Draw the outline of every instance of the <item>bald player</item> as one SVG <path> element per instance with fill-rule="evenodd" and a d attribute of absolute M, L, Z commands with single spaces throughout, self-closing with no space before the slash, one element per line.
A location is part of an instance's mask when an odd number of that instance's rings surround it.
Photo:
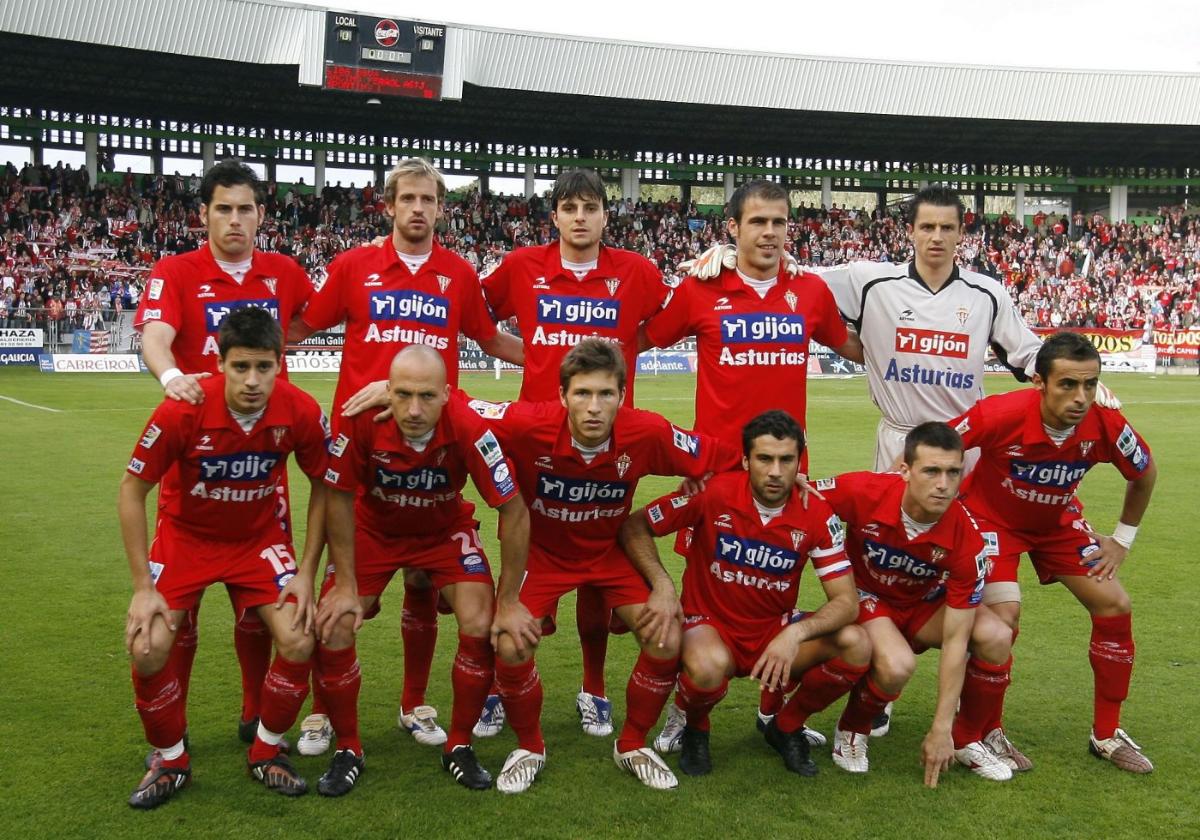
<path fill-rule="evenodd" d="M 357 702 L 361 681 L 354 641 L 361 622 L 379 612 L 380 595 L 400 569 L 421 569 L 451 605 L 458 623 L 459 643 L 452 670 L 453 700 L 451 723 L 441 761 L 458 783 L 473 790 L 490 788 L 493 778 L 478 762 L 471 746 L 471 733 L 492 682 L 494 667 L 492 637 L 503 631 L 519 645 L 538 639 L 539 627 L 517 597 L 529 546 L 529 514 L 514 480 L 514 466 L 463 393 L 450 391 L 444 360 L 434 348 L 412 344 L 395 355 L 389 370 L 388 397 L 393 419 L 377 424 L 370 413 L 344 419 L 330 448 L 330 465 L 324 480 L 331 491 L 326 525 L 331 563 L 322 590 L 317 619 L 318 643 L 316 675 L 337 740 L 337 750 L 317 789 L 324 796 L 348 794 L 364 771 L 363 750 L 358 730 Z M 461 496 L 468 474 L 485 502 L 499 510 L 502 569 L 495 599 L 491 571 L 477 532 L 473 505 Z"/>

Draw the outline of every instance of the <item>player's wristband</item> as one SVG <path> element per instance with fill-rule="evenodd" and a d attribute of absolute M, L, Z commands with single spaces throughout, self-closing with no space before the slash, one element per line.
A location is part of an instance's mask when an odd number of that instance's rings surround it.
<path fill-rule="evenodd" d="M 166 371 L 159 377 L 160 383 L 164 389 L 165 389 L 169 382 L 179 377 L 184 375 L 180 369 L 176 368 L 171 368 Z"/>
<path fill-rule="evenodd" d="M 1116 526 L 1112 535 L 1112 539 L 1127 549 L 1130 549 L 1136 537 L 1138 527 L 1129 525 L 1119 521 Z"/>

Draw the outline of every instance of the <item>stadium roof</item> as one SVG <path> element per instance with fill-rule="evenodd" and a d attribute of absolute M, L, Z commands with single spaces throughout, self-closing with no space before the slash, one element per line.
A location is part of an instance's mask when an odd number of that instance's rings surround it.
<path fill-rule="evenodd" d="M 883 160 L 1069 163 L 1115 165 L 1195 165 L 1200 153 L 1200 74 L 1048 70 L 818 58 L 610 41 L 448 24 L 442 103 L 387 100 L 382 108 L 363 109 L 363 96 L 319 91 L 322 72 L 326 9 L 256 0 L 27 0 L 0 6 L 0 49 L 6 53 L 6 77 L 0 80 L 0 104 L 322 130 L 379 132 L 382 120 L 440 137 L 590 148 L 855 157 Z"/>

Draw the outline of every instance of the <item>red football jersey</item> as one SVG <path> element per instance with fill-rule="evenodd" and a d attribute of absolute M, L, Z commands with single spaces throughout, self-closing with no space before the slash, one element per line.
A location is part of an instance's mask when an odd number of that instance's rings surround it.
<path fill-rule="evenodd" d="M 1096 463 L 1112 462 L 1127 480 L 1135 479 L 1151 464 L 1150 448 L 1119 411 L 1095 404 L 1061 447 L 1052 442 L 1044 429 L 1040 409 L 1040 392 L 1031 388 L 985 398 L 950 423 L 961 434 L 966 448 L 980 447 L 980 460 L 963 485 L 963 499 L 971 511 L 1011 530 L 1038 532 L 1054 530 L 1076 498 L 1076 490 L 1085 473 Z"/>
<path fill-rule="evenodd" d="M 160 515 L 170 517 L 176 525 L 202 538 L 221 541 L 245 540 L 252 534 L 282 527 L 277 514 L 276 484 L 283 479 L 287 455 L 292 452 L 306 475 L 320 479 L 326 468 L 329 433 L 325 416 L 313 397 L 286 381 L 277 380 L 264 414 L 247 434 L 231 416 L 224 397 L 225 376 L 219 375 L 200 381 L 205 397 L 201 405 L 167 399 L 155 410 L 134 450 L 126 471 L 144 480 L 160 484 L 158 506 Z"/>
<path fill-rule="evenodd" d="M 619 344 L 628 368 L 625 405 L 632 406 L 637 360 L 637 333 L 639 324 L 661 309 L 671 289 L 662 282 L 661 272 L 641 254 L 601 246 L 597 267 L 580 280 L 563 267 L 558 242 L 549 245 L 520 248 L 506 256 L 497 268 L 482 279 L 485 296 L 494 314 L 501 319 L 516 318 L 524 342 L 525 364 L 520 399 L 530 401 L 558 400 L 559 391 L 559 367 L 567 352 L 583 338 L 602 337 Z"/>
<path fill-rule="evenodd" d="M 677 428 L 660 415 L 623 406 L 618 412 L 607 451 L 597 454 L 589 465 L 574 446 L 568 427 L 567 410 L 558 402 L 492 403 L 474 399 L 468 404 L 490 424 L 516 466 L 518 483 L 531 513 L 531 542 L 553 558 L 560 569 L 567 571 L 608 556 L 627 563 L 616 542 L 617 532 L 630 511 L 638 480 L 647 475 L 701 476 L 734 468 L 742 460 L 739 451 L 710 437 Z"/>
<path fill-rule="evenodd" d="M 816 485 L 834 511 L 847 525 L 847 553 L 853 567 L 856 585 L 898 608 L 905 608 L 921 600 L 934 600 L 944 593 L 948 606 L 959 609 L 974 608 L 981 602 L 986 568 L 984 542 L 973 519 L 957 499 L 930 530 L 911 539 L 907 536 L 900 506 L 905 487 L 904 479 L 897 473 L 853 472 L 818 481 Z"/>
<path fill-rule="evenodd" d="M 355 522 L 383 536 L 399 539 L 449 533 L 474 514 L 474 506 L 460 495 L 469 474 L 485 502 L 495 508 L 518 495 L 512 462 L 506 457 L 495 435 L 478 415 L 466 406 L 466 397 L 460 392 L 453 393 L 434 429 L 433 436 L 421 453 L 412 448 L 394 421 L 374 423 L 371 411 L 355 416 L 342 425 L 330 448 L 330 461 L 325 480 L 331 487 L 357 494 Z"/>
<path fill-rule="evenodd" d="M 685 615 L 706 615 L 749 633 L 766 632 L 779 625 L 780 616 L 796 607 L 800 577 L 806 558 L 810 558 L 818 578 L 824 580 L 850 574 L 851 568 L 843 546 L 843 528 L 830 507 L 813 495 L 806 511 L 795 488 L 780 514 L 764 525 L 755 505 L 746 471 L 731 471 L 710 479 L 703 492 L 693 496 L 670 494 L 651 503 L 645 510 L 649 526 L 658 537 L 687 528 L 694 528 L 683 578 L 681 601 Z"/>
<path fill-rule="evenodd" d="M 367 245 L 342 253 L 330 264 L 328 277 L 303 314 L 303 320 L 311 329 L 323 329 L 345 322 L 345 339 L 341 367 L 333 403 L 335 416 L 343 402 L 371 381 L 386 379 L 393 355 L 410 344 L 425 344 L 439 351 L 445 362 L 449 384 L 455 389 L 458 381 L 458 337 L 460 332 L 480 342 L 489 340 L 497 334 L 475 273 L 468 262 L 435 242 L 429 259 L 414 275 L 399 257 L 390 240 L 381 247 Z"/>
<path fill-rule="evenodd" d="M 752 418 L 769 409 L 784 409 L 804 426 L 806 414 L 806 386 L 810 338 L 834 349 L 847 341 L 847 332 L 828 286 L 815 275 L 804 273 L 793 276 L 781 270 L 779 282 L 762 298 L 742 281 L 735 269 L 724 269 L 719 277 L 705 283 L 686 277 L 662 312 L 649 320 L 645 334 L 655 346 L 668 347 L 688 335 L 696 335 L 698 352 L 698 377 L 696 403 L 696 429 L 740 445 L 742 427 Z"/>
<path fill-rule="evenodd" d="M 148 321 L 162 321 L 177 330 L 171 348 L 177 367 L 185 373 L 216 373 L 219 357 L 217 334 L 222 321 L 231 311 L 248 306 L 264 307 L 279 321 L 285 333 L 294 316 L 303 311 L 315 291 L 304 270 L 292 258 L 276 253 L 253 250 L 250 270 L 239 284 L 218 266 L 208 244 L 204 243 L 196 251 L 162 258 L 152 268 L 135 316 L 134 327 L 140 331 Z"/>

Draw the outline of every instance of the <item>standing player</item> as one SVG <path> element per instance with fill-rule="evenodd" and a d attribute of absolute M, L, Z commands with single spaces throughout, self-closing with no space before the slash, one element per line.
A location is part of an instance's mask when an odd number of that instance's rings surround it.
<path fill-rule="evenodd" d="M 334 397 L 334 433 L 340 431 L 342 409 L 386 402 L 388 368 L 397 351 L 414 344 L 429 346 L 443 356 L 450 388 L 458 387 L 458 339 L 460 332 L 476 340 L 484 351 L 519 365 L 522 361 L 520 340 L 498 331 L 487 309 L 474 269 L 465 260 L 437 243 L 434 228 L 443 211 L 446 187 L 441 174 L 422 158 L 409 158 L 398 163 L 385 181 L 384 198 L 393 221 L 392 236 L 383 246 L 365 245 L 341 254 L 330 264 L 327 280 L 305 309 L 300 337 L 344 322 L 346 333 L 341 366 Z M 401 624 L 404 647 L 404 682 L 397 724 L 422 744 L 443 745 L 447 735 L 436 722 L 436 709 L 425 704 L 425 694 L 437 636 L 437 593 L 423 572 L 405 572 L 405 595 Z M 321 754 L 328 746 L 331 732 L 317 692 L 315 713 L 303 722 L 300 752 L 307 755 Z"/>
<path fill-rule="evenodd" d="M 779 407 L 805 426 L 809 343 L 812 338 L 844 354 L 853 352 L 853 345 L 828 288 L 814 275 L 798 271 L 785 258 L 786 235 L 791 206 L 787 190 L 772 181 L 758 180 L 742 183 L 730 200 L 727 230 L 739 245 L 733 267 L 722 267 L 711 283 L 688 277 L 675 291 L 665 309 L 644 326 L 646 344 L 665 348 L 690 335 L 696 335 L 699 359 L 695 412 L 697 430 L 738 446 L 742 427 L 761 412 Z M 762 730 L 782 703 L 783 693 L 770 691 L 762 693 L 758 723 Z M 671 739 L 676 727 L 657 745 L 672 751 L 678 742 Z M 675 549 L 686 554 L 687 531 L 681 531 Z M 801 454 L 801 469 L 807 472 L 807 448 Z M 808 731 L 815 744 L 823 742 L 819 733 Z"/>
<path fill-rule="evenodd" d="M 589 170 L 568 170 L 558 176 L 550 196 L 551 218 L 559 234 L 555 243 L 517 249 L 481 280 L 491 311 L 500 319 L 515 318 L 523 339 L 524 367 L 520 400 L 533 401 L 558 400 L 561 359 L 584 337 L 601 337 L 619 345 L 628 371 L 637 371 L 638 326 L 661 308 L 671 289 L 662 282 L 661 272 L 645 257 L 630 251 L 606 247 L 601 243 L 606 221 L 604 184 L 596 173 Z M 603 737 L 612 734 L 611 703 L 606 696 L 604 670 L 611 614 L 598 591 L 585 585 L 577 593 L 577 622 L 583 656 L 583 682 L 575 701 L 584 733 Z M 499 731 L 503 723 L 503 708 L 492 695 L 476 733 L 490 735 Z M 634 406 L 634 381 L 632 376 L 627 385 L 625 405 Z"/>
<path fill-rule="evenodd" d="M 991 587 L 1016 587 L 1019 556 L 1027 552 L 1042 584 L 1061 582 L 1089 612 L 1092 624 L 1090 660 L 1094 675 L 1094 716 L 1089 748 L 1093 754 L 1133 773 L 1149 773 L 1154 767 L 1120 725 L 1120 711 L 1130 683 L 1135 650 L 1132 633 L 1130 599 L 1115 574 L 1125 560 L 1150 500 L 1158 472 L 1148 446 L 1118 410 L 1095 405 L 1101 363 L 1099 354 L 1085 336 L 1060 332 L 1044 342 L 1036 357 L 1035 388 L 985 398 L 954 422 L 966 445 L 980 447 L 981 459 L 964 486 L 964 504 L 979 517 L 981 530 L 994 534 L 996 554 L 989 577 Z M 1128 481 L 1120 516 L 1112 537 L 1096 533 L 1083 517 L 1076 491 L 1083 477 L 1095 463 L 1113 463 Z M 994 608 L 1015 630 L 1019 617 L 1020 600 L 1011 599 Z M 999 730 L 998 716 L 988 727 Z"/>
<path fill-rule="evenodd" d="M 240 161 L 226 160 L 210 168 L 202 178 L 200 217 L 207 230 L 208 241 L 193 252 L 163 258 L 153 267 L 133 325 L 142 332 L 142 354 L 151 373 L 160 380 L 167 398 L 197 404 L 204 399 L 202 380 L 218 371 L 218 330 L 223 320 L 231 311 L 250 306 L 268 309 L 285 330 L 298 325 L 299 315 L 314 291 L 304 271 L 291 258 L 255 249 L 256 232 L 264 216 L 262 187 L 254 171 Z M 234 645 L 242 672 L 242 707 L 238 733 L 247 744 L 253 740 L 258 714 L 258 698 L 270 663 L 271 635 L 251 609 L 234 626 Z M 197 644 L 199 600 L 178 631 L 172 656 L 185 702 Z M 278 486 L 281 521 L 288 524 L 286 473 Z"/>
<path fill-rule="evenodd" d="M 318 792 L 334 797 L 350 792 L 364 768 L 362 744 L 359 739 L 357 703 L 361 679 L 353 640 L 362 616 L 378 613 L 380 595 L 400 567 L 424 569 L 453 608 L 459 625 L 459 644 L 452 671 L 454 699 L 450 731 L 442 756 L 443 766 L 468 789 L 490 788 L 492 776 L 480 766 L 471 747 L 471 733 L 493 678 L 493 650 L 489 634 L 493 625 L 512 636 L 536 638 L 539 628 L 516 598 L 528 551 L 529 515 L 512 477 L 513 467 L 494 437 L 460 392 L 450 393 L 441 356 L 429 346 L 410 345 L 395 356 L 388 379 L 392 420 L 377 424 L 368 412 L 345 421 L 330 451 L 327 535 L 331 558 L 318 613 L 317 679 L 339 745 L 328 772 L 319 780 Z M 484 500 L 499 510 L 502 566 L 498 597 L 494 603 L 490 570 L 479 540 L 473 506 L 460 495 L 469 474 Z"/>
<path fill-rule="evenodd" d="M 259 721 L 248 755 L 250 774 L 269 788 L 293 797 L 308 789 L 280 749 L 281 736 L 292 725 L 308 690 L 312 648 L 313 575 L 322 549 L 325 494 L 322 482 L 329 436 L 324 416 L 313 398 L 281 379 L 282 333 L 273 317 L 260 308 L 243 308 L 227 316 L 218 334 L 220 375 L 197 383 L 204 398 L 197 403 L 165 399 L 150 419 L 128 465 L 119 494 L 120 525 L 134 586 L 126 627 L 126 648 L 133 658 L 134 694 L 147 739 L 160 756 L 129 799 L 131 807 L 154 808 L 190 782 L 191 768 L 184 741 L 186 710 L 178 672 L 169 656 L 176 631 L 205 588 L 217 581 L 226 584 L 238 613 L 255 609 L 276 643 L 277 653 L 262 686 Z M 297 570 L 290 536 L 276 515 L 276 485 L 291 451 L 311 482 L 305 550 Z M 148 493 L 161 481 L 155 539 L 148 552 L 144 509 Z"/>
<path fill-rule="evenodd" d="M 963 472 L 963 442 L 944 422 L 918 424 L 908 435 L 899 473 L 850 473 L 816 483 L 817 487 L 848 528 L 848 552 L 859 591 L 859 622 L 871 639 L 871 670 L 854 690 L 834 733 L 833 760 L 850 773 L 864 773 L 868 771 L 867 742 L 874 716 L 897 697 L 915 670 L 915 653 L 940 646 L 937 700 L 933 723 L 921 746 L 926 784 L 935 788 L 939 775 L 954 758 L 986 780 L 1010 780 L 1013 770 L 982 743 L 984 723 L 1000 713 L 1011 670 L 1011 630 L 981 603 L 985 570 L 986 548 L 973 520 L 956 497 Z"/>
<path fill-rule="evenodd" d="M 626 720 L 614 747 L 614 761 L 652 789 L 675 788 L 677 780 L 657 753 L 645 747 L 646 734 L 658 719 L 675 680 L 679 648 L 679 605 L 671 579 L 650 569 L 636 569 L 615 540 L 628 515 L 639 478 L 649 474 L 699 477 L 709 472 L 730 469 L 739 462 L 736 450 L 710 437 L 679 430 L 659 415 L 621 406 L 627 385 L 623 354 L 609 341 L 586 338 L 569 351 L 560 368 L 560 403 L 471 403 L 489 422 L 514 462 L 521 491 L 530 502 L 531 547 L 519 598 L 535 619 L 552 619 L 559 597 L 585 583 L 601 590 L 606 604 L 637 633 L 641 652 L 626 687 Z M 537 645 L 502 631 L 496 640 L 496 669 L 501 696 L 518 743 L 496 779 L 497 788 L 508 794 L 528 790 L 546 762 L 545 745 L 541 729 L 542 686 L 533 661 Z M 650 589 L 643 575 L 652 576 Z"/>
<path fill-rule="evenodd" d="M 793 418 L 781 411 L 769 411 L 751 420 L 743 429 L 743 471 L 729 472 L 712 478 L 698 495 L 668 494 L 631 516 L 622 527 L 621 544 L 637 566 L 665 576 L 653 539 L 689 526 L 694 529 L 683 580 L 682 605 L 685 617 L 678 691 L 669 715 L 687 718 L 681 737 L 680 770 L 694 776 L 710 773 L 709 712 L 725 696 L 731 676 L 750 676 L 772 691 L 781 691 L 789 681 L 799 681 L 799 688 L 765 729 L 766 740 L 780 753 L 788 770 L 808 777 L 817 773 L 804 732 L 806 719 L 848 692 L 868 670 L 871 644 L 862 629 L 853 623 L 858 611 L 853 578 L 842 544 L 843 527 L 827 504 L 814 497 L 805 505 L 795 484 L 804 434 Z M 806 557 L 811 560 L 828 602 L 811 614 L 796 609 L 800 576 Z"/>

